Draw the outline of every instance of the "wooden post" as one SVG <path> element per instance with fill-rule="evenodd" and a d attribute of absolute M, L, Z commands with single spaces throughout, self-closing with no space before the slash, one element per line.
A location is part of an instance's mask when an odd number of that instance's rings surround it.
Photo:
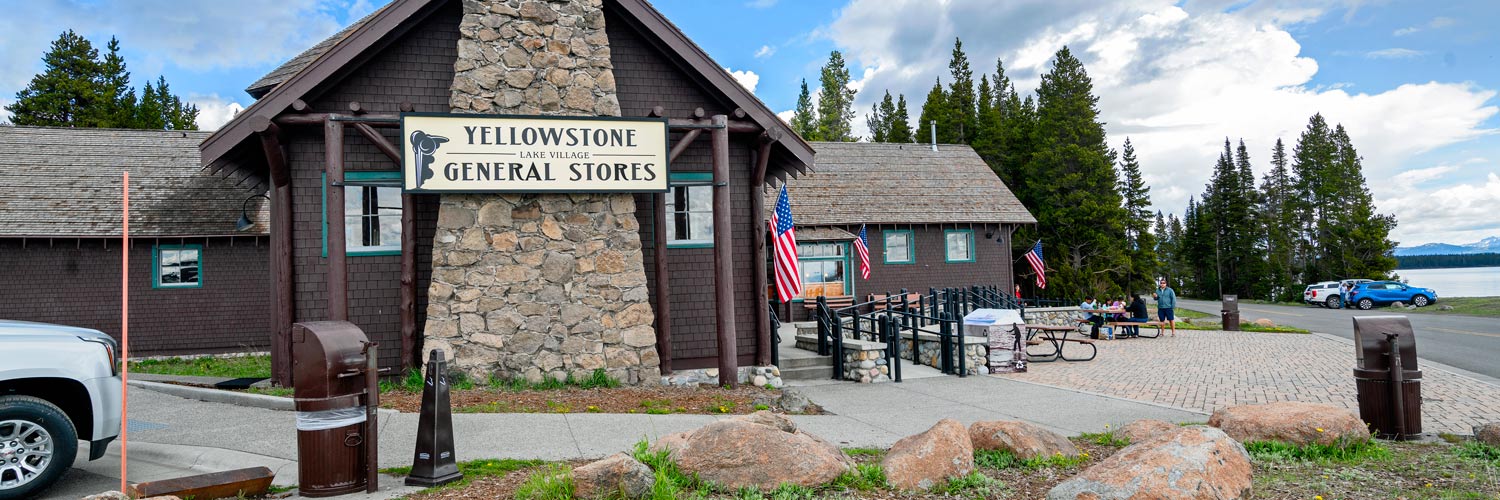
<path fill-rule="evenodd" d="M 269 118 L 257 117 L 252 127 L 260 136 L 263 152 L 266 158 L 271 182 L 269 193 L 271 203 L 270 240 L 270 267 L 272 283 L 273 307 L 272 370 L 273 382 L 285 388 L 293 385 L 291 362 L 291 325 L 295 322 L 293 261 L 291 237 L 292 227 L 291 177 L 284 153 L 278 139 L 279 129 Z"/>
<path fill-rule="evenodd" d="M 716 128 L 712 129 L 712 166 L 713 192 L 712 215 L 713 219 L 716 320 L 718 347 L 719 382 L 721 386 L 732 387 L 737 383 L 737 335 L 735 330 L 733 265 L 732 254 L 733 249 L 729 168 L 729 138 L 728 117 L 724 115 L 714 115 L 711 122 Z"/>
<path fill-rule="evenodd" d="M 760 366 L 771 365 L 771 353 L 780 347 L 772 344 L 770 327 L 767 291 L 766 252 L 766 220 L 764 216 L 765 175 L 768 165 L 772 142 L 768 136 L 761 135 L 762 142 L 756 154 L 755 168 L 751 181 L 751 213 L 753 218 L 752 257 L 753 279 L 756 301 L 755 323 L 757 330 L 757 348 L 756 364 Z"/>
<path fill-rule="evenodd" d="M 415 258 L 416 251 L 415 208 L 415 195 L 402 193 L 401 232 L 400 316 L 401 326 L 401 342 L 400 349 L 401 369 L 403 373 L 420 362 L 417 352 L 415 332 L 416 265 Z"/>
<path fill-rule="evenodd" d="M 327 230 L 327 295 L 328 319 L 334 321 L 347 321 L 348 317 L 346 250 L 344 170 L 342 162 L 343 156 L 343 122 L 327 119 L 324 123 L 325 147 L 325 175 Z"/>
<path fill-rule="evenodd" d="M 656 285 L 656 346 L 660 361 L 659 371 L 665 376 L 671 373 L 672 352 L 671 345 L 670 287 L 667 261 L 668 219 L 666 212 L 666 198 L 671 192 L 655 194 L 653 208 L 654 266 Z"/>

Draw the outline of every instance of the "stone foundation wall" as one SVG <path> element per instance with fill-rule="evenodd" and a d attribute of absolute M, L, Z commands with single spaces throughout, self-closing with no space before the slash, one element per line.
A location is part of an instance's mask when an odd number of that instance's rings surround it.
<path fill-rule="evenodd" d="M 1024 318 L 1027 323 L 1057 326 L 1077 326 L 1077 320 L 1083 317 L 1077 306 L 1070 307 L 1032 308 L 1024 310 Z"/>
<path fill-rule="evenodd" d="M 652 310 L 648 296 L 635 203 L 631 194 L 442 195 L 434 245 L 425 348 L 442 348 L 453 354 L 452 367 L 473 376 L 523 377 L 530 380 L 586 375 L 599 368 L 627 384 L 660 383 Z M 609 116 L 620 115 L 601 0 L 464 0 L 450 106 L 455 113 Z"/>
<path fill-rule="evenodd" d="M 844 340 L 844 380 L 862 383 L 876 383 L 892 381 L 889 364 L 885 350 L 887 346 L 885 343 L 853 340 Z"/>
<path fill-rule="evenodd" d="M 704 384 L 715 386 L 719 384 L 719 368 L 704 368 L 702 369 L 674 370 L 672 374 L 661 377 L 661 384 L 666 385 L 684 387 L 692 387 Z M 762 387 L 769 385 L 774 388 L 784 388 L 784 383 L 780 376 L 780 371 L 778 367 L 772 365 L 768 366 L 760 366 L 738 367 L 737 382 L 743 384 L 747 383 Z"/>
<path fill-rule="evenodd" d="M 916 358 L 915 363 L 941 369 L 941 343 L 936 335 L 921 335 L 915 343 L 916 347 L 913 350 L 913 340 L 910 334 L 903 336 L 902 343 L 901 358 L 910 361 L 915 352 Z M 988 374 L 988 348 L 984 337 L 965 336 L 964 338 L 965 368 L 968 374 Z M 953 367 L 957 368 L 959 359 L 956 352 L 953 361 Z M 957 349 L 956 340 L 953 348 Z"/>

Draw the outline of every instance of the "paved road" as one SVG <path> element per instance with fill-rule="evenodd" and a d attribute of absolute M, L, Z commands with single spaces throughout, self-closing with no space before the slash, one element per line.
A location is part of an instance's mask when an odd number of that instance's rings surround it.
<path fill-rule="evenodd" d="M 1415 313 L 1407 315 L 1418 336 L 1418 357 L 1491 377 L 1500 378 L 1500 363 L 1495 362 L 1500 356 L 1500 319 L 1481 317 Z M 1390 309 L 1363 311 L 1348 309 L 1335 310 L 1312 306 L 1299 307 L 1241 303 L 1241 319 L 1269 318 L 1278 324 L 1292 326 L 1352 339 L 1352 318 L 1357 316 L 1402 314 Z M 1221 303 L 1195 300 L 1178 300 L 1184 308 L 1218 315 Z"/>

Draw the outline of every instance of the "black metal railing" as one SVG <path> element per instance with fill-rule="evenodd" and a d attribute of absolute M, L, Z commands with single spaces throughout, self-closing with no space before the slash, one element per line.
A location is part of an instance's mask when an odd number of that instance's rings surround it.
<path fill-rule="evenodd" d="M 781 322 L 776 312 L 774 304 L 768 302 L 767 306 L 768 310 L 768 318 L 771 336 L 772 337 L 771 356 L 770 361 L 773 366 L 779 366 L 779 352 L 781 341 L 781 337 L 779 331 L 781 326 Z"/>

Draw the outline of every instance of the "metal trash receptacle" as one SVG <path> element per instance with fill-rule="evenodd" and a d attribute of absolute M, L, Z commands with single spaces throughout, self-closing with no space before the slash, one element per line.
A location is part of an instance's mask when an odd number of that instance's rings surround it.
<path fill-rule="evenodd" d="M 1356 367 L 1353 372 L 1355 378 L 1360 418 L 1370 426 L 1377 437 L 1392 439 L 1408 439 L 1422 433 L 1421 410 L 1421 385 L 1422 373 L 1418 368 L 1414 333 L 1406 316 L 1366 316 L 1353 318 L 1356 347 Z M 1392 340 L 1396 350 L 1392 354 Z"/>
<path fill-rule="evenodd" d="M 369 485 L 369 463 L 367 447 L 374 446 L 366 405 L 368 358 L 374 354 L 373 345 L 358 327 L 346 321 L 320 321 L 293 324 L 292 333 L 293 367 L 295 374 L 294 401 L 297 417 L 299 493 L 308 497 L 327 497 L 366 490 Z"/>
<path fill-rule="evenodd" d="M 1241 329 L 1240 324 L 1240 313 L 1238 306 L 1237 295 L 1222 295 L 1221 320 L 1223 329 L 1227 331 L 1238 331 Z"/>

